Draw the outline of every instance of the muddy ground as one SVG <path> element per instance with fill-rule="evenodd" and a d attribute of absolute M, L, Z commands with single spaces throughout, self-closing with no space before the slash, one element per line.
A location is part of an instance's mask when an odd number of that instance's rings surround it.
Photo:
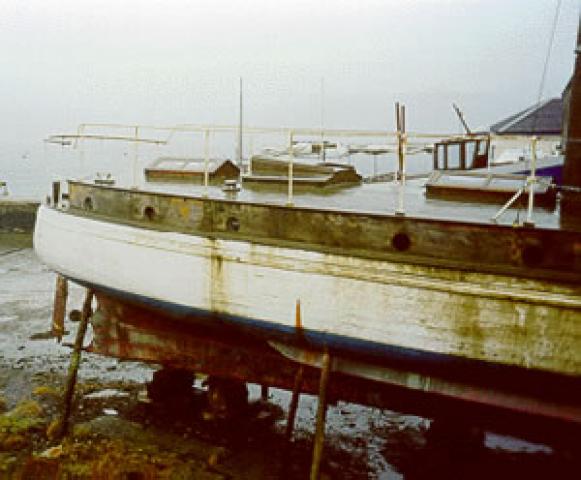
<path fill-rule="evenodd" d="M 190 394 L 151 403 L 146 392 L 146 383 L 150 381 L 157 366 L 115 360 L 87 353 L 83 354 L 69 435 L 62 441 L 55 437 L 55 426 L 61 410 L 63 386 L 71 349 L 64 344 L 73 342 L 77 324 L 67 320 L 66 328 L 69 332 L 60 344 L 44 335 L 49 330 L 55 278 L 53 274 L 37 260 L 26 236 L 4 235 L 0 240 L 0 478 L 55 479 L 258 479 L 262 478 L 299 479 L 308 478 L 317 400 L 310 396 L 302 396 L 293 441 L 289 443 L 284 440 L 285 418 L 290 397 L 287 392 L 271 389 L 268 402 L 261 401 L 259 387 L 250 385 L 250 407 L 235 419 L 226 421 L 207 415 L 203 379 L 197 379 Z M 323 468 L 323 478 L 431 479 L 436 478 L 578 478 L 581 463 L 571 450 L 559 450 L 487 432 L 483 447 L 468 447 L 462 439 L 428 443 L 428 419 L 339 402 L 329 408 Z M 72 285 L 69 294 L 69 308 L 80 308 L 83 292 Z"/>

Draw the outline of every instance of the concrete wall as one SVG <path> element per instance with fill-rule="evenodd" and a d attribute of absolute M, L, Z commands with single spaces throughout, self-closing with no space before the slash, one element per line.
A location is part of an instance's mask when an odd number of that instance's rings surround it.
<path fill-rule="evenodd" d="M 33 201 L 11 200 L 5 199 L 0 201 L 0 233 L 14 232 L 17 233 L 32 233 L 36 218 L 36 213 L 40 202 Z"/>

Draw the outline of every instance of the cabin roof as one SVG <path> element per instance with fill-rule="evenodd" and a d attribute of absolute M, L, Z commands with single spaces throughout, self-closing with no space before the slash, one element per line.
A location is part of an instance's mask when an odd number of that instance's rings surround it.
<path fill-rule="evenodd" d="M 205 169 L 205 159 L 196 158 L 174 157 L 165 156 L 158 158 L 146 168 L 150 171 L 174 171 L 198 173 L 203 173 Z M 209 173 L 213 174 L 221 167 L 227 164 L 235 165 L 228 159 L 222 159 L 212 158 L 208 160 L 208 169 Z"/>
<path fill-rule="evenodd" d="M 562 127 L 563 106 L 563 102 L 561 98 L 553 98 L 539 103 L 506 118 L 494 124 L 490 128 L 490 132 L 498 134 L 507 134 L 530 135 L 536 134 L 545 135 L 560 135 Z"/>

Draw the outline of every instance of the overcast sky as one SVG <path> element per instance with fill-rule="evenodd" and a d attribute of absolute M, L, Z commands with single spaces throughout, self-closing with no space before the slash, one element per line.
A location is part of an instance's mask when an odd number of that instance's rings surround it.
<path fill-rule="evenodd" d="M 250 125 L 319 126 L 321 122 L 321 78 L 324 78 L 323 124 L 329 127 L 393 129 L 393 102 L 399 99 L 408 105 L 408 129 L 418 131 L 455 131 L 458 125 L 449 103 L 458 102 L 471 126 L 487 125 L 535 102 L 557 0 L 348 0 L 321 1 L 251 0 L 238 1 L 168 0 L 0 0 L 0 57 L 2 64 L 0 79 L 0 122 L 4 144 L 36 142 L 48 134 L 74 130 L 78 123 L 96 121 L 174 124 L 179 123 L 236 123 L 238 76 L 245 78 L 245 120 Z M 559 95 L 572 71 L 579 10 L 579 0 L 563 0 L 543 97 Z"/>

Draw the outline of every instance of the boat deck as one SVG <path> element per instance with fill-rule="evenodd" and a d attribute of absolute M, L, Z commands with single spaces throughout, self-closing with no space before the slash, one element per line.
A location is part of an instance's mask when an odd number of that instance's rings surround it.
<path fill-rule="evenodd" d="M 292 200 L 293 206 L 327 210 L 393 215 L 398 207 L 400 187 L 396 182 L 363 184 L 349 187 L 334 187 L 314 189 L 296 185 Z M 424 185 L 427 179 L 414 179 L 406 182 L 403 198 L 404 211 L 406 216 L 419 218 L 456 221 L 485 224 L 494 224 L 491 219 L 503 205 L 426 198 Z M 208 186 L 207 190 L 201 185 L 182 184 L 157 182 L 142 184 L 139 190 L 196 197 L 206 194 L 208 198 L 222 200 L 233 200 L 261 204 L 286 205 L 288 201 L 288 192 L 286 186 L 255 188 L 245 188 L 243 183 L 239 192 L 224 192 L 219 186 Z M 534 210 L 533 220 L 536 226 L 551 229 L 559 229 L 559 219 L 558 210 L 553 212 L 537 206 Z M 508 225 L 521 222 L 526 219 L 526 203 L 528 196 L 523 196 L 521 204 L 525 208 L 511 208 L 498 220 L 497 224 Z"/>

